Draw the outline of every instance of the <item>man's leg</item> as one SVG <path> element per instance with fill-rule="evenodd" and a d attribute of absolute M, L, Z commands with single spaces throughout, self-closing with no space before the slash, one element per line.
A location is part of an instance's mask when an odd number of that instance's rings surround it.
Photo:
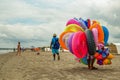
<path fill-rule="evenodd" d="M 55 49 L 52 48 L 53 60 L 55 60 Z"/>
<path fill-rule="evenodd" d="M 57 54 L 58 58 L 58 60 L 60 60 L 60 56 L 58 52 Z"/>
<path fill-rule="evenodd" d="M 91 69 L 96 69 L 98 68 L 94 67 L 95 58 L 92 56 L 91 59 Z"/>
<path fill-rule="evenodd" d="M 89 55 L 87 59 L 88 64 L 88 68 L 89 70 L 91 66 L 90 63 L 90 57 Z"/>
<path fill-rule="evenodd" d="M 55 60 L 55 54 L 53 54 L 53 60 Z"/>
<path fill-rule="evenodd" d="M 95 58 L 91 59 L 91 67 L 93 67 L 95 60 Z"/>

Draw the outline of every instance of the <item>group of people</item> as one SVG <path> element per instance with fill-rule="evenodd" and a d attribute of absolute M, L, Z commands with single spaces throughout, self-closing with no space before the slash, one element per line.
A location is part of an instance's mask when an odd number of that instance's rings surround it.
<path fill-rule="evenodd" d="M 59 49 L 60 48 L 59 39 L 56 34 L 53 34 L 53 35 L 50 45 L 50 49 L 52 50 L 53 60 L 54 62 L 56 59 L 56 54 L 57 56 L 57 60 L 60 60 Z M 97 69 L 97 68 L 93 66 L 95 61 L 94 55 L 90 55 L 88 52 L 87 56 L 88 68 L 88 69 L 92 70 Z M 21 54 L 21 49 L 20 42 L 18 42 L 17 49 L 17 54 L 16 55 L 20 56 Z M 104 47 L 101 49 L 104 50 Z"/>

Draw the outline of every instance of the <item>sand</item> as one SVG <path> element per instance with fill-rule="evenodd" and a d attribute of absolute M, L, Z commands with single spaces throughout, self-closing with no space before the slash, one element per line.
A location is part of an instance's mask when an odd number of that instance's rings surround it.
<path fill-rule="evenodd" d="M 60 61 L 56 60 L 57 61 L 53 61 L 51 52 L 40 52 L 40 55 L 36 55 L 36 52 L 26 51 L 24 52 L 22 52 L 22 56 L 16 56 L 14 52 L 13 53 L 5 54 L 0 55 L 0 80 L 120 80 L 120 55 L 115 55 L 115 57 L 112 61 L 112 63 L 113 64 L 109 65 L 100 66 L 95 63 L 95 66 L 99 69 L 97 70 L 89 70 L 87 67 L 87 65 L 85 65 L 76 61 L 75 61 L 74 57 L 71 53 L 67 52 L 62 52 L 60 53 L 61 59 Z"/>

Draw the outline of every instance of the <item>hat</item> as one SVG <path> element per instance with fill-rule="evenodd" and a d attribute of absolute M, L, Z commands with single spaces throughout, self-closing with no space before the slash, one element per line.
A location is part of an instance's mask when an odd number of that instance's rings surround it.
<path fill-rule="evenodd" d="M 53 37 L 57 36 L 54 32 Z"/>

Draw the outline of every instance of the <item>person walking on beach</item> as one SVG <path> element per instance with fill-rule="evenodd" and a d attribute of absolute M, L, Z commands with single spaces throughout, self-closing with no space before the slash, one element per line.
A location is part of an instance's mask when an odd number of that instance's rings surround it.
<path fill-rule="evenodd" d="M 53 60 L 55 60 L 55 57 L 57 53 L 58 59 L 59 61 L 60 59 L 59 51 L 60 43 L 59 45 L 59 40 L 56 34 L 53 34 L 53 37 L 51 41 L 50 48 L 51 50 L 52 48 Z"/>
<path fill-rule="evenodd" d="M 20 42 L 18 42 L 17 49 L 17 55 L 20 56 L 21 54 L 21 49 Z"/>

